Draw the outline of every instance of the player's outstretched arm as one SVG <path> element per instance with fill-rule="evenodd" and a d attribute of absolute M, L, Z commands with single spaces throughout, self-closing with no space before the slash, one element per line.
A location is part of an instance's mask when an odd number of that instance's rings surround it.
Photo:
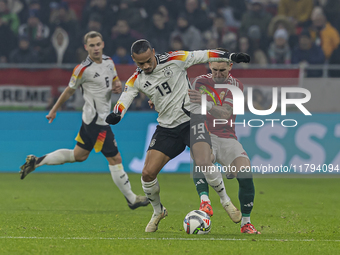
<path fill-rule="evenodd" d="M 238 63 L 244 62 L 245 63 L 249 63 L 250 61 L 250 56 L 246 53 L 232 53 L 221 50 L 209 50 L 187 51 L 180 51 L 173 53 L 172 54 L 177 57 L 183 63 L 183 67 L 186 69 L 193 65 L 210 62 L 228 62 L 232 61 Z"/>
<path fill-rule="evenodd" d="M 56 116 L 57 110 L 73 95 L 75 91 L 76 90 L 69 87 L 66 87 L 66 88 L 63 92 L 59 97 L 57 101 L 52 108 L 49 113 L 46 117 L 49 121 L 49 123 L 52 123 Z"/>

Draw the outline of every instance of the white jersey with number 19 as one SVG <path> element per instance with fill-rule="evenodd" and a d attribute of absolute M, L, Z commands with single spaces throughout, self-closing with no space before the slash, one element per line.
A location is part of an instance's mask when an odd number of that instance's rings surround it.
<path fill-rule="evenodd" d="M 127 81 L 124 91 L 120 97 L 114 109 L 114 113 L 119 113 L 123 116 L 134 99 L 140 91 L 146 94 L 153 103 L 158 114 L 158 122 L 161 127 L 172 128 L 190 120 L 190 102 L 188 94 L 188 90 L 191 86 L 187 74 L 186 69 L 193 65 L 203 63 L 217 61 L 229 61 L 226 57 L 225 52 L 217 50 L 203 50 L 201 51 L 178 51 L 155 55 L 157 61 L 157 65 L 151 74 L 145 74 L 141 69 L 137 68 L 137 70 Z"/>

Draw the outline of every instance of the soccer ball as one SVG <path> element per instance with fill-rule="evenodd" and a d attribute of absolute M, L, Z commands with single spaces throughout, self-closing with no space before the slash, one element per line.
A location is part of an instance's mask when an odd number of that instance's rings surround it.
<path fill-rule="evenodd" d="M 193 210 L 186 215 L 183 222 L 184 230 L 185 230 L 187 234 L 207 234 L 210 232 L 211 228 L 211 222 L 210 218 L 208 214 L 202 211 L 198 210 Z"/>

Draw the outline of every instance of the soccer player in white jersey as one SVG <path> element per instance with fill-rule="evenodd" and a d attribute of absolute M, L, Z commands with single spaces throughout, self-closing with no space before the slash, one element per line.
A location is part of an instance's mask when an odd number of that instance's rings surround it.
<path fill-rule="evenodd" d="M 168 213 L 165 207 L 161 204 L 159 195 L 160 189 L 157 176 L 160 171 L 167 162 L 181 153 L 187 146 L 191 147 L 192 154 L 197 166 L 207 168 L 212 166 L 210 137 L 204 125 L 204 120 L 197 118 L 190 124 L 190 100 L 187 92 L 191 85 L 187 77 L 186 69 L 193 65 L 210 61 L 226 61 L 231 59 L 237 62 L 249 62 L 250 58 L 247 54 L 240 53 L 236 54 L 213 50 L 193 51 L 182 51 L 170 52 L 156 55 L 155 51 L 147 40 L 142 39 L 134 42 L 131 48 L 131 55 L 138 67 L 136 71 L 127 82 L 124 90 L 112 112 L 105 121 L 110 124 L 117 124 L 124 115 L 139 91 L 145 93 L 153 103 L 158 114 L 158 125 L 150 143 L 142 173 L 142 186 L 154 209 L 154 212 L 145 230 L 147 232 L 156 232 L 159 223 Z M 228 199 L 225 191 L 223 179 L 215 171 L 209 171 L 204 176 L 220 197 L 221 202 L 228 214 L 232 217 L 239 212 Z M 190 133 L 191 129 L 201 130 L 198 134 Z M 197 140 L 200 136 L 204 139 Z"/>
<path fill-rule="evenodd" d="M 248 156 L 243 147 L 237 140 L 235 132 L 235 125 L 231 126 L 230 123 L 235 121 L 236 117 L 233 113 L 233 99 L 231 91 L 226 88 L 215 88 L 215 84 L 226 84 L 236 86 L 243 90 L 243 84 L 229 73 L 232 67 L 233 63 L 229 62 L 210 62 L 209 66 L 211 73 L 206 75 L 202 75 L 196 78 L 193 84 L 194 89 L 189 91 L 189 95 L 191 102 L 201 104 L 202 94 L 207 94 L 207 117 L 208 129 L 210 132 L 213 152 L 216 162 L 236 171 L 231 171 L 232 175 L 237 178 L 239 185 L 239 199 L 242 213 L 241 226 L 241 233 L 260 234 L 251 223 L 250 216 L 253 206 L 255 191 L 251 172 L 241 172 L 240 169 L 250 169 L 250 162 Z M 205 178 L 194 178 L 196 188 L 201 200 L 200 209 L 212 216 L 213 213 L 209 197 L 209 187 Z M 219 124 L 214 125 L 214 119 L 219 119 L 228 120 L 228 124 Z"/>
<path fill-rule="evenodd" d="M 32 155 L 27 156 L 25 164 L 21 166 L 21 179 L 25 179 L 26 175 L 43 165 L 58 165 L 66 163 L 81 162 L 86 160 L 93 148 L 97 152 L 101 151 L 108 161 L 112 178 L 114 182 L 126 198 L 129 208 L 134 209 L 149 204 L 149 200 L 144 196 L 138 196 L 132 192 L 128 176 L 124 170 L 121 157 L 111 128 L 104 120 L 110 112 L 111 104 L 111 92 L 118 94 L 122 92 L 122 86 L 116 71 L 114 63 L 110 57 L 103 55 L 104 42 L 100 33 L 92 31 L 84 35 L 84 46 L 89 56 L 79 65 L 74 68 L 68 87 L 62 93 L 55 104 L 46 117 L 50 124 L 56 117 L 57 111 L 74 93 L 77 88 L 80 87 L 85 101 L 83 108 L 82 119 L 82 125 L 76 138 L 77 144 L 73 150 L 67 149 L 60 149 L 40 157 Z"/>

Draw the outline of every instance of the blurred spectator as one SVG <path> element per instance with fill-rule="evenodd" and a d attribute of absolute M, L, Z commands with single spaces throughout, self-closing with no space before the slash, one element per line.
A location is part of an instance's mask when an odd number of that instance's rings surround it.
<path fill-rule="evenodd" d="M 289 18 L 281 15 L 276 15 L 278 16 L 273 17 L 269 25 L 268 30 L 268 36 L 270 40 L 272 40 L 274 36 L 275 31 L 277 31 L 279 29 L 285 29 L 288 33 L 288 42 L 291 48 L 295 47 L 298 43 L 298 38 L 296 34 L 295 33 L 295 29 L 294 25 Z"/>
<path fill-rule="evenodd" d="M 269 48 L 268 53 L 269 59 L 271 64 L 290 64 L 291 62 L 291 52 L 290 48 L 288 44 L 288 33 L 285 29 L 281 28 L 274 33 L 274 42 L 272 42 Z"/>
<path fill-rule="evenodd" d="M 311 38 L 309 31 L 305 30 L 303 30 L 299 36 L 299 43 L 297 47 L 293 50 L 292 55 L 292 64 L 323 64 L 325 61 L 325 57 L 321 47 L 318 46 L 314 44 Z M 307 77 L 319 77 L 322 75 L 322 71 L 316 70 L 308 70 L 307 73 Z"/>
<path fill-rule="evenodd" d="M 89 5 L 85 6 L 82 14 L 82 20 L 81 24 L 82 28 L 83 28 L 87 27 L 91 16 L 94 14 L 96 14 L 101 17 L 102 21 L 102 29 L 105 30 L 109 30 L 115 23 L 117 15 L 118 14 L 114 13 L 113 9 L 109 8 L 108 1 L 106 0 L 90 0 Z"/>
<path fill-rule="evenodd" d="M 241 20 L 243 15 L 247 10 L 246 3 L 245 5 L 245 0 L 229 1 L 231 0 L 222 0 L 218 2 L 217 7 L 218 8 L 217 13 L 219 13 L 223 15 L 225 19 L 225 24 L 229 27 L 231 27 L 237 29 L 241 26 Z"/>
<path fill-rule="evenodd" d="M 255 64 L 259 64 L 264 65 L 268 63 L 267 58 L 265 51 L 267 52 L 267 45 L 264 41 L 260 28 L 256 25 L 252 25 L 254 26 L 250 26 L 248 32 L 247 37 L 251 46 L 250 48 L 253 55 L 253 63 Z"/>
<path fill-rule="evenodd" d="M 334 65 L 332 64 L 340 65 L 340 44 L 337 49 L 333 51 L 333 52 L 329 60 L 329 64 Z M 338 69 L 329 70 L 329 77 L 340 77 L 340 68 L 336 68 Z"/>
<path fill-rule="evenodd" d="M 13 32 L 9 27 L 7 23 L 3 22 L 3 21 L 0 17 L 0 39 L 1 37 L 0 44 L 0 63 L 4 63 L 8 62 L 9 56 L 9 54 L 16 44 L 16 38 Z"/>
<path fill-rule="evenodd" d="M 216 39 L 210 39 L 206 44 L 206 49 L 214 49 L 219 48 L 219 45 Z M 227 50 L 229 50 L 228 47 Z"/>
<path fill-rule="evenodd" d="M 136 31 L 131 29 L 129 25 L 127 20 L 121 19 L 119 20 L 118 20 L 116 25 L 111 29 L 112 32 L 111 37 L 111 41 L 106 43 L 110 43 L 112 46 L 112 52 L 116 52 L 116 51 L 118 47 L 122 47 L 126 49 L 129 53 L 132 43 L 135 41 L 142 38 L 142 35 L 140 34 Z"/>
<path fill-rule="evenodd" d="M 116 51 L 114 55 L 112 56 L 112 60 L 113 60 L 115 64 L 132 64 L 134 63 L 129 51 L 126 50 L 126 48 L 119 46 Z"/>
<path fill-rule="evenodd" d="M 250 10 L 245 13 L 242 18 L 241 26 L 239 32 L 240 32 L 240 36 L 249 36 L 249 34 L 254 27 L 257 26 L 260 31 L 260 35 L 261 37 L 259 39 L 261 43 L 260 43 L 263 47 L 263 49 L 266 48 L 267 42 L 267 36 L 268 26 L 271 20 L 271 15 L 265 12 L 262 2 L 259 0 L 251 0 Z"/>
<path fill-rule="evenodd" d="M 91 31 L 96 31 L 102 34 L 104 43 L 105 43 L 105 46 L 103 50 L 104 54 L 108 55 L 108 56 L 112 55 L 112 49 L 110 41 L 110 38 L 108 34 L 102 27 L 102 19 L 100 15 L 96 13 L 92 13 L 88 21 L 87 27 L 81 31 L 78 35 L 78 38 L 77 43 L 79 43 L 77 47 L 77 62 L 79 62 L 84 61 L 88 54 L 86 50 L 84 49 L 84 45 L 83 38 L 85 34 Z"/>
<path fill-rule="evenodd" d="M 267 58 L 265 53 L 254 44 L 251 44 L 249 38 L 247 37 L 240 37 L 238 41 L 238 46 L 239 50 L 236 50 L 240 52 L 245 52 L 249 54 L 251 58 L 250 64 L 254 64 L 264 65 L 268 64 Z M 243 65 L 242 63 L 239 64 Z"/>
<path fill-rule="evenodd" d="M 207 13 L 203 10 L 202 10 L 198 0 L 186 0 L 185 3 L 185 8 L 184 13 L 186 14 L 186 18 L 189 24 L 189 26 L 192 25 L 198 29 L 202 32 L 210 28 L 212 24 L 212 20 L 208 17 Z"/>
<path fill-rule="evenodd" d="M 222 15 L 218 15 L 214 18 L 213 22 L 213 26 L 203 34 L 204 37 L 206 41 L 213 39 L 217 40 L 218 47 L 224 48 L 229 50 L 229 51 L 233 52 L 236 50 L 237 42 L 237 35 L 233 32 L 229 31 L 228 27 L 225 24 L 225 20 L 223 16 Z"/>
<path fill-rule="evenodd" d="M 311 18 L 313 23 L 312 22 L 311 31 L 311 36 L 316 45 L 321 47 L 324 53 L 326 59 L 329 59 L 332 54 L 333 51 L 339 46 L 340 42 L 340 37 L 338 31 L 328 22 L 327 21 L 325 16 L 321 7 L 315 7 L 313 10 Z"/>
<path fill-rule="evenodd" d="M 329 22 L 339 31 L 340 31 L 340 14 L 339 16 L 340 10 L 340 1 L 338 0 L 317 0 L 317 2 L 323 9 L 326 17 Z"/>
<path fill-rule="evenodd" d="M 29 37 L 30 42 L 32 47 L 37 51 L 38 51 L 43 48 L 45 48 L 49 46 L 49 42 L 48 37 L 49 39 L 50 32 L 49 28 L 40 21 L 40 13 L 38 10 L 32 9 L 31 11 L 30 9 L 29 19 L 28 17 L 27 23 L 23 24 L 19 27 L 19 35 L 22 36 L 24 35 Z"/>
<path fill-rule="evenodd" d="M 152 17 L 152 23 L 150 27 L 149 25 L 149 32 L 147 36 L 147 38 L 158 53 L 162 53 L 168 51 L 169 47 L 170 30 L 162 13 L 160 12 L 155 12 Z"/>
<path fill-rule="evenodd" d="M 300 26 L 306 26 L 308 23 L 314 5 L 313 0 L 280 0 L 280 1 L 278 9 L 278 13 L 279 15 L 283 15 L 288 17 L 291 19 L 295 26 L 299 25 Z"/>
<path fill-rule="evenodd" d="M 121 0 L 121 2 L 119 6 L 119 10 L 116 15 L 117 16 L 117 20 L 125 20 L 127 21 L 129 26 L 140 33 L 144 33 L 145 32 L 147 28 L 145 26 L 146 22 L 147 14 L 142 4 L 138 3 L 138 0 Z"/>
<path fill-rule="evenodd" d="M 50 0 L 27 0 L 26 3 L 28 3 L 28 8 L 25 8 L 22 13 L 19 14 L 19 17 L 21 21 L 21 24 L 25 23 L 29 18 L 31 14 L 31 11 L 35 11 L 39 13 L 39 17 L 40 21 L 44 24 L 48 24 L 50 15 Z"/>
<path fill-rule="evenodd" d="M 34 51 L 30 46 L 30 42 L 28 37 L 24 35 L 19 37 L 18 48 L 15 49 L 11 52 L 9 60 L 10 63 L 37 63 L 38 61 L 38 57 L 37 52 Z"/>
<path fill-rule="evenodd" d="M 165 5 L 160 5 L 157 10 L 158 12 L 162 13 L 164 19 L 166 23 L 169 28 L 170 34 L 172 30 L 173 31 L 176 25 L 177 16 L 177 12 L 176 15 L 172 15 L 169 11 L 169 8 Z M 170 1 L 165 1 L 165 3 L 168 2 Z M 177 11 L 181 9 L 179 8 L 178 8 Z M 172 2 L 171 0 L 170 2 Z M 162 3 L 164 3 L 163 1 Z"/>
<path fill-rule="evenodd" d="M 69 7 L 67 2 L 63 2 L 55 4 L 50 16 L 50 23 L 53 29 L 53 31 L 56 27 L 60 27 L 62 28 L 67 32 L 71 42 L 74 40 L 76 35 L 78 26 L 77 22 L 77 18 L 75 12 L 71 9 Z"/>
<path fill-rule="evenodd" d="M 69 38 L 68 34 L 65 30 L 61 28 L 57 28 L 54 32 L 51 37 L 51 40 L 52 44 L 47 49 L 42 52 L 42 54 L 40 62 L 45 63 L 55 63 L 61 65 L 59 64 L 66 63 L 76 63 L 74 49 L 70 47 Z"/>
<path fill-rule="evenodd" d="M 16 34 L 18 33 L 18 29 L 20 24 L 20 21 L 16 13 L 11 13 L 8 7 L 7 0 L 0 0 L 0 17 L 4 23 L 7 23 L 11 30 Z"/>
<path fill-rule="evenodd" d="M 182 39 L 183 43 L 187 48 L 184 50 L 198 50 L 202 48 L 203 46 L 203 39 L 201 34 L 199 30 L 195 27 L 189 24 L 189 23 L 185 14 L 180 14 L 177 19 L 177 24 L 176 28 L 171 34 L 171 39 L 177 36 L 178 36 Z"/>
<path fill-rule="evenodd" d="M 184 9 L 184 1 L 172 0 L 166 0 L 158 1 L 158 0 L 156 1 L 160 4 L 157 10 L 163 13 L 163 15 L 168 17 L 167 23 L 168 22 L 170 22 L 169 25 L 176 25 L 171 23 L 176 20 L 180 11 Z"/>
<path fill-rule="evenodd" d="M 266 12 L 270 13 L 272 16 L 276 16 L 278 11 L 278 7 L 280 0 L 264 0 L 265 2 L 265 8 Z"/>
<path fill-rule="evenodd" d="M 19 13 L 23 11 L 24 7 L 24 2 L 23 4 L 21 0 L 7 0 L 7 4 L 8 8 L 11 13 L 14 13 L 18 15 Z"/>
<path fill-rule="evenodd" d="M 170 51 L 177 51 L 187 49 L 187 48 L 184 44 L 182 38 L 179 36 L 175 36 L 171 38 L 170 43 Z"/>

